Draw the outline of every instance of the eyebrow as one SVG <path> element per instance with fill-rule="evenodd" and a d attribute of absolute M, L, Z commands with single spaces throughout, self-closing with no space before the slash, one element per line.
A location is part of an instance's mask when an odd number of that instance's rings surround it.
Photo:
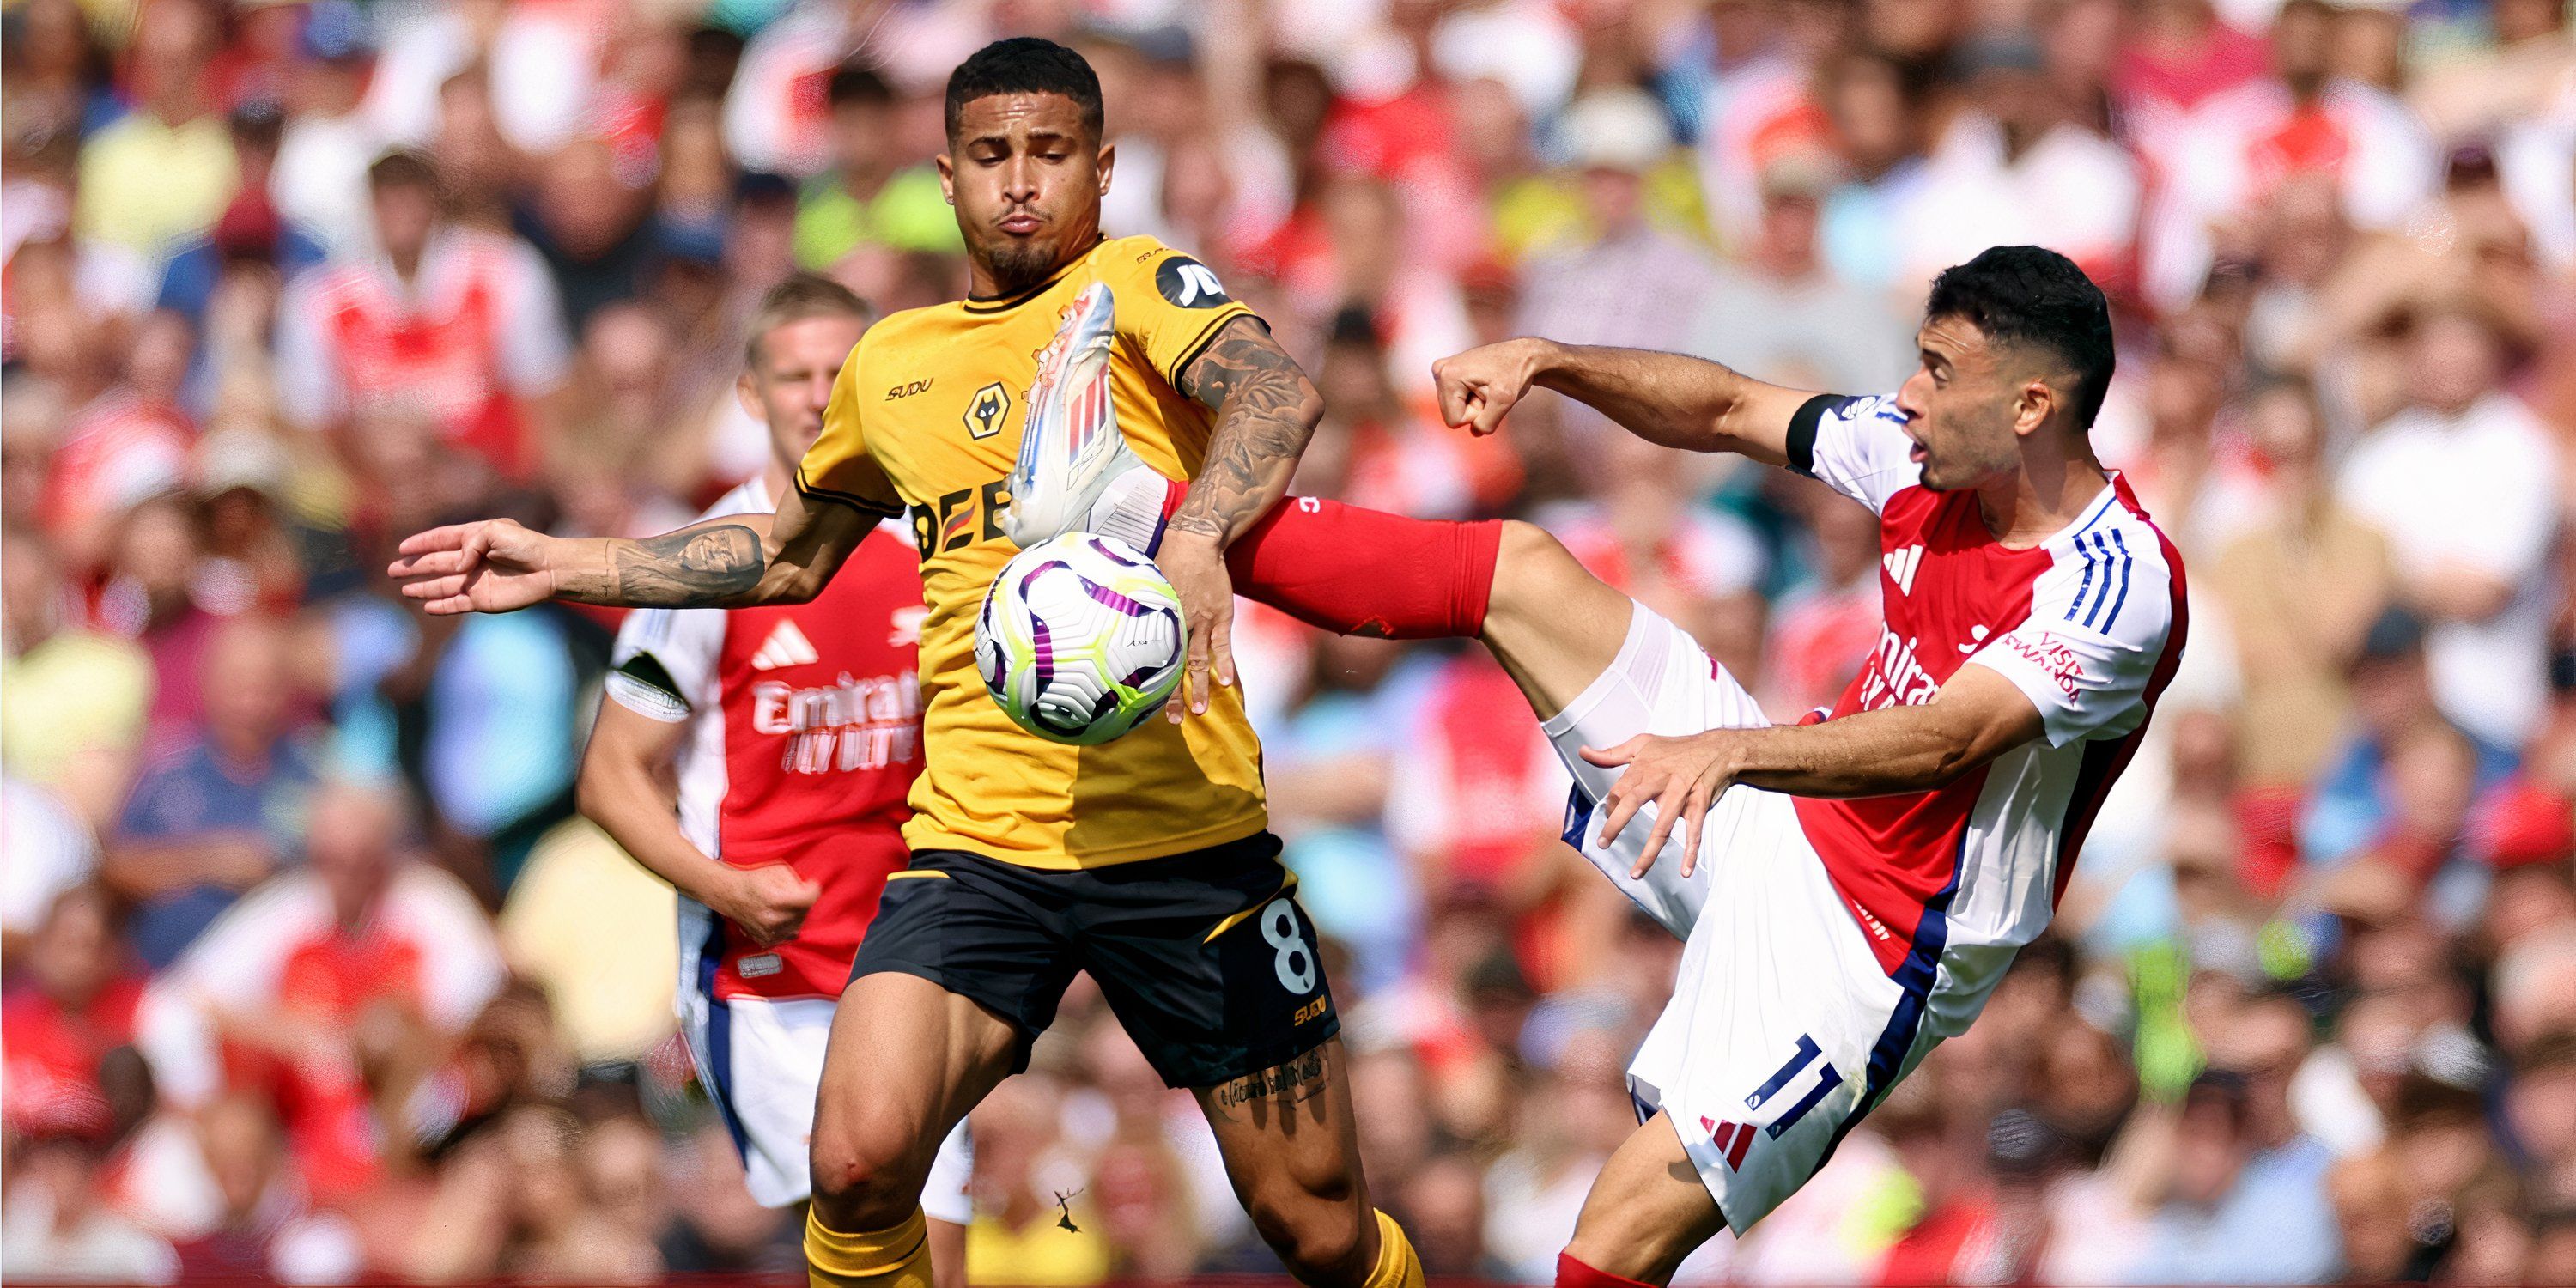
<path fill-rule="evenodd" d="M 1079 135 L 1049 128 L 1045 129 L 1032 129 L 1019 136 L 1032 143 L 1043 142 L 1075 142 Z M 973 136 L 965 140 L 965 146 L 972 147 L 986 144 L 1008 147 L 1014 140 L 1014 136 L 1006 131 L 993 131 Z"/>

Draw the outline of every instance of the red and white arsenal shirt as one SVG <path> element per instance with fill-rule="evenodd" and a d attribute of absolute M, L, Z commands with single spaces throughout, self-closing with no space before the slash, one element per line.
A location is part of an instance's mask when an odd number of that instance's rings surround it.
<path fill-rule="evenodd" d="M 708 917 L 722 943 L 689 946 L 712 970 L 715 997 L 837 998 L 889 875 L 909 861 L 899 830 L 910 814 L 905 800 L 921 765 L 917 641 L 924 612 L 915 547 L 896 525 L 883 525 L 866 537 L 810 603 L 735 609 L 644 610 L 628 615 L 617 638 L 607 695 L 640 715 L 690 725 L 677 757 L 680 829 L 702 851 L 736 867 L 788 862 L 822 890 L 797 937 L 771 950 L 760 951 L 737 928 Z M 774 510 L 765 482 L 757 476 L 721 498 L 702 519 Z"/>
<path fill-rule="evenodd" d="M 1802 828 L 1890 972 L 1930 993 L 1936 1018 L 1965 1025 L 2018 949 L 2046 928 L 2100 802 L 2137 749 L 2157 699 L 2174 673 L 2187 633 L 2182 561 L 2117 474 L 2076 520 L 2035 547 L 2009 549 L 1986 529 L 1974 491 L 1937 492 L 1922 486 L 1895 397 L 1817 397 L 1793 418 L 1790 464 L 1881 515 L 1883 624 L 1875 648 L 1827 718 L 1929 701 L 1960 667 L 1973 663 L 1999 672 L 2026 695 L 2043 716 L 2045 738 L 2015 749 L 1936 790 L 1849 800 L 1797 799 Z M 1946 999 L 1965 1013 L 1939 1016 Z"/>
<path fill-rule="evenodd" d="M 528 464 L 515 400 L 534 399 L 559 385 L 570 363 L 570 343 L 555 286 L 537 252 L 513 237 L 454 227 L 432 235 L 412 281 L 404 281 L 381 254 L 333 263 L 299 277 L 281 301 L 277 356 L 279 397 L 289 420 L 313 428 L 355 413 L 426 417 L 449 443 L 482 453 L 507 473 Z"/>

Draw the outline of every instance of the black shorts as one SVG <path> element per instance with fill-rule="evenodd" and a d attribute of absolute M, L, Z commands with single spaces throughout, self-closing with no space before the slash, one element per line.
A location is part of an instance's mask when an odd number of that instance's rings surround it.
<path fill-rule="evenodd" d="M 1243 840 L 1182 854 L 1076 871 L 1040 870 L 955 850 L 916 851 L 907 870 L 892 877 L 855 960 L 851 978 L 888 971 L 918 976 L 987 1007 L 1013 1024 L 1022 1039 L 1013 1072 L 1026 1068 L 1029 1045 L 1051 1022 L 1075 972 L 1088 971 L 1124 1028 L 1168 1086 L 1208 1088 L 1286 1063 L 1337 1035 L 1338 1025 L 1310 919 L 1293 896 L 1294 878 L 1279 861 L 1280 841 L 1264 832 Z"/>

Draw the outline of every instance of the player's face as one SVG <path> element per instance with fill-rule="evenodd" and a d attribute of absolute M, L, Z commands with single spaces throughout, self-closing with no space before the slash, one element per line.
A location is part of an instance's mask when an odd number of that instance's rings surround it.
<path fill-rule="evenodd" d="M 1073 100 L 1060 94 L 1001 94 L 975 99 L 963 105 L 946 154 L 936 162 L 969 254 L 993 290 L 1007 294 L 1044 280 L 1062 265 L 1090 249 L 1098 233 L 1100 203 L 1110 181 L 1114 151 L 1094 137 Z"/>
<path fill-rule="evenodd" d="M 857 318 L 822 316 L 792 320 L 773 328 L 762 338 L 760 364 L 741 375 L 737 393 L 746 411 L 761 418 L 768 428 L 775 456 L 791 470 L 819 437 L 832 388 L 841 367 L 866 328 Z"/>
<path fill-rule="evenodd" d="M 1973 489 L 2019 468 L 2022 406 L 2025 381 L 2010 355 L 1991 344 L 1976 326 L 1958 319 L 1928 319 L 1918 333 L 1920 366 L 1900 389 L 1896 404 L 1909 417 L 1904 430 L 1915 442 L 1910 458 L 1921 468 L 1921 484 L 1935 491 Z"/>

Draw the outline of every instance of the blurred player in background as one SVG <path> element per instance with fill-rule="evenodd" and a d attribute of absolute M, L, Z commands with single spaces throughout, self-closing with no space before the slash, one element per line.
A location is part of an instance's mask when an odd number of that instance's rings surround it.
<path fill-rule="evenodd" d="M 910 867 L 894 874 L 835 1021 L 814 1128 L 807 1260 L 815 1283 L 917 1288 L 929 1281 L 920 1197 L 939 1143 L 999 1081 L 1022 1068 L 1075 972 L 1087 972 L 1159 1075 L 1196 1096 L 1254 1225 L 1292 1274 L 1308 1284 L 1398 1288 L 1424 1273 L 1401 1229 L 1368 1201 L 1329 984 L 1267 818 L 1256 740 L 1230 682 L 1231 572 L 1269 585 L 1270 600 L 1337 629 L 1420 635 L 1471 633 L 1483 606 L 1459 600 L 1460 542 L 1482 534 L 1489 568 L 1493 526 L 1450 525 L 1436 541 L 1390 541 L 1390 517 L 1325 506 L 1276 507 L 1322 409 L 1310 380 L 1204 265 L 1147 237 L 1105 238 L 1098 221 L 1112 171 L 1097 75 L 1073 50 L 1019 37 L 987 45 L 950 77 L 942 174 L 970 255 L 970 298 L 894 315 L 873 326 L 838 378 L 824 426 L 774 517 L 738 514 L 646 540 L 558 540 L 501 520 L 439 528 L 407 539 L 391 571 L 431 613 L 503 612 L 551 598 L 634 607 L 738 607 L 811 601 L 882 521 L 911 509 L 928 611 L 921 637 L 926 765 L 911 797 Z M 1018 729 L 988 697 L 973 660 L 972 623 L 991 580 L 1013 551 L 1004 529 L 1030 389 L 1060 321 L 1096 285 L 1115 288 L 1114 353 L 1100 368 L 1126 440 L 1160 475 L 1197 480 L 1143 525 L 1170 534 L 1146 543 L 1180 595 L 1189 627 L 1188 682 L 1163 722 L 1094 748 L 1061 747 Z M 1285 524 L 1335 555 L 1266 569 L 1232 557 L 1230 546 Z M 1369 622 L 1335 618 L 1361 579 L 1379 608 Z"/>
<path fill-rule="evenodd" d="M 809 1198 L 808 1145 L 834 1010 L 889 875 L 905 867 L 906 797 L 921 766 L 917 643 L 923 610 L 914 552 L 897 524 L 865 532 L 834 579 L 811 602 L 731 609 L 644 609 L 625 619 L 579 782 L 582 808 L 631 855 L 680 891 L 680 1012 L 692 1057 L 743 1159 L 751 1195 L 772 1207 Z M 840 284 L 802 274 L 769 291 L 753 321 L 738 396 L 767 425 L 773 457 L 765 470 L 718 500 L 701 518 L 770 513 L 791 488 L 796 464 L 820 433 L 831 387 L 868 324 L 864 305 Z M 961 1123 L 939 1148 L 922 1198 L 939 1288 L 963 1284 L 964 1232 L 971 1219 L 969 1138 Z"/>

